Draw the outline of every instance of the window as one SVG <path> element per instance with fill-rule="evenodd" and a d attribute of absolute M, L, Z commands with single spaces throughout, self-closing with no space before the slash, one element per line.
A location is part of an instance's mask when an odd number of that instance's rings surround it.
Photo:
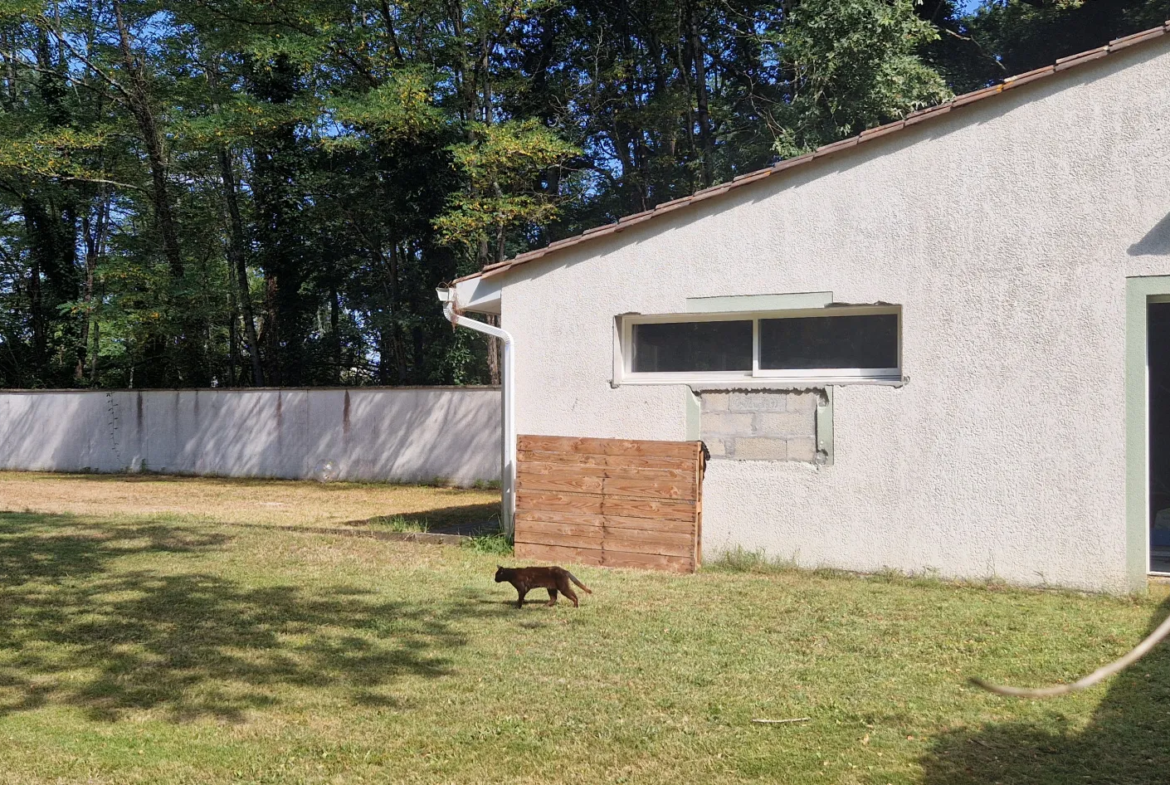
<path fill-rule="evenodd" d="M 619 318 L 619 361 L 615 370 L 623 382 L 651 383 L 756 379 L 785 379 L 805 381 L 901 381 L 900 347 L 901 309 L 896 306 L 858 306 L 750 313 L 712 313 L 651 316 L 632 315 Z"/>
<path fill-rule="evenodd" d="M 632 370 L 636 373 L 671 372 L 751 371 L 752 367 L 753 345 L 753 322 L 749 320 L 690 322 L 638 323 L 633 325 L 633 341 Z"/>
<path fill-rule="evenodd" d="M 876 374 L 883 369 L 898 369 L 898 313 L 856 315 L 823 315 L 759 320 L 760 368 L 770 370 L 843 369 L 849 368 L 864 369 Z"/>

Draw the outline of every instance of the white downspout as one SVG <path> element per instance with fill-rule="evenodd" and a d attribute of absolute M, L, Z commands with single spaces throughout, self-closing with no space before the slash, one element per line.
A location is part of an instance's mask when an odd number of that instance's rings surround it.
<path fill-rule="evenodd" d="M 517 440 L 515 427 L 513 338 L 506 330 L 460 315 L 455 308 L 456 291 L 439 289 L 439 297 L 444 303 L 444 315 L 453 325 L 465 327 L 499 339 L 503 342 L 502 413 L 502 425 L 503 435 L 501 485 L 502 492 L 501 529 L 510 540 L 514 534 L 513 520 L 515 509 L 516 457 Z"/>

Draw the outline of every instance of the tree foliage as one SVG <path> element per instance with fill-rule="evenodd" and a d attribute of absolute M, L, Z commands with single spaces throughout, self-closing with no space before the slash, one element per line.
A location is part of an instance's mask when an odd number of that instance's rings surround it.
<path fill-rule="evenodd" d="M 1170 0 L 995 0 L 967 13 L 950 0 L 579 0 L 190 0 L 0 0 L 0 387 L 384 384 L 475 383 L 493 378 L 482 340 L 443 321 L 433 295 L 437 285 L 528 248 L 692 192 L 984 84 L 1157 23 L 1170 15 Z"/>

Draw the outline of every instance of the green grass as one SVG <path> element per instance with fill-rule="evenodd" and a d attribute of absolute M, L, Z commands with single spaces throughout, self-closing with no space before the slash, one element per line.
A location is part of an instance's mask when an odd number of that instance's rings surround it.
<path fill-rule="evenodd" d="M 1033 685 L 1078 676 L 1128 649 L 1164 612 L 1152 601 L 967 586 L 886 576 L 866 578 L 729 564 L 687 576 L 573 567 L 594 592 L 577 608 L 513 607 L 514 590 L 491 581 L 496 562 L 514 563 L 487 547 L 445 547 L 195 521 L 179 516 L 0 513 L 0 783 L 356 783 L 742 783 L 1160 783 L 1170 768 L 1170 657 L 1163 648 L 1108 685 L 1060 701 L 1036 702 L 999 699 L 968 686 L 968 676 Z M 806 723 L 767 726 L 750 720 L 811 717 Z"/>
<path fill-rule="evenodd" d="M 399 533 L 414 533 L 427 532 L 433 527 L 427 518 L 416 516 L 408 516 L 399 514 L 395 515 L 377 517 L 369 520 L 368 524 L 372 530 Z"/>

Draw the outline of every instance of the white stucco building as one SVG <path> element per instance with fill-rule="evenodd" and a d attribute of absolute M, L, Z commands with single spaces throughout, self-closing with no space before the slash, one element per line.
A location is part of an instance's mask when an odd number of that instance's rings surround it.
<path fill-rule="evenodd" d="M 1170 545 L 1169 517 L 1170 462 L 1163 457 L 1170 412 L 1170 320 L 1162 317 L 1163 300 L 1170 302 L 1170 35 L 1159 27 L 776 166 L 502 263 L 452 286 L 461 312 L 497 313 L 513 339 L 516 427 L 519 433 L 666 440 L 703 439 L 713 453 L 704 481 L 703 550 L 707 557 L 735 545 L 806 565 L 874 572 L 883 568 L 1118 592 L 1144 589 L 1148 572 L 1170 572 L 1160 547 Z"/>

